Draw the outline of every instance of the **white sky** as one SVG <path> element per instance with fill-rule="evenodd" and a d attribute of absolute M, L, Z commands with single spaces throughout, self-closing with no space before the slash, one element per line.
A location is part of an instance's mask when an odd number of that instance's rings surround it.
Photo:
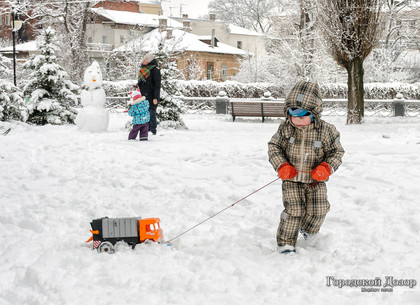
<path fill-rule="evenodd" d="M 173 16 L 180 16 L 180 10 L 184 14 L 188 14 L 192 18 L 196 18 L 200 16 L 208 14 L 208 4 L 210 0 L 162 0 L 161 4 L 164 11 L 164 15 Z"/>

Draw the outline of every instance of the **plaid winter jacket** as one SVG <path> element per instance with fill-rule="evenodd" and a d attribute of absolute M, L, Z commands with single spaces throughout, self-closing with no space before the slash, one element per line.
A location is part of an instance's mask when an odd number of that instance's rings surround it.
<path fill-rule="evenodd" d="M 334 126 L 320 119 L 322 108 L 322 101 L 318 84 L 302 81 L 297 83 L 287 97 L 285 103 L 285 110 L 287 114 L 286 120 L 281 123 L 277 131 L 268 143 L 268 150 L 269 160 L 276 172 L 283 163 L 288 162 L 298 170 L 298 175 L 290 180 L 295 182 L 312 183 L 316 181 L 311 178 L 311 173 L 315 168 L 323 162 L 329 163 L 332 171 L 337 170 L 341 163 L 344 152 L 340 142 L 340 135 Z M 289 108 L 302 108 L 312 113 L 314 117 L 314 122 L 307 126 L 303 127 L 297 127 L 292 124 L 288 112 Z"/>
<path fill-rule="evenodd" d="M 129 115 L 133 117 L 132 123 L 135 124 L 144 124 L 149 122 L 150 121 L 149 102 L 148 100 L 140 99 L 142 100 L 132 105 L 131 106 L 128 112 Z"/>

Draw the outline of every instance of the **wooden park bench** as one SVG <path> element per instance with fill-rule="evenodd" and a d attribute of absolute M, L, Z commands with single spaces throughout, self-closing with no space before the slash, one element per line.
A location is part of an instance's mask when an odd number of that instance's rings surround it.
<path fill-rule="evenodd" d="M 228 110 L 230 115 L 231 114 L 234 122 L 236 117 L 261 117 L 263 123 L 266 117 L 285 117 L 284 108 L 284 102 L 280 101 L 265 100 L 257 101 L 250 101 L 252 100 L 244 101 L 240 101 L 230 100 Z"/>

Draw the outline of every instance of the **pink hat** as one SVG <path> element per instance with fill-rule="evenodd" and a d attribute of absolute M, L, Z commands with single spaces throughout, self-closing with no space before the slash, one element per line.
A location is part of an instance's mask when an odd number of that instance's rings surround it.
<path fill-rule="evenodd" d="M 136 104 L 137 103 L 145 100 L 145 97 L 141 95 L 141 92 L 137 90 L 135 91 L 129 93 L 129 94 L 132 100 L 130 103 L 132 105 Z"/>

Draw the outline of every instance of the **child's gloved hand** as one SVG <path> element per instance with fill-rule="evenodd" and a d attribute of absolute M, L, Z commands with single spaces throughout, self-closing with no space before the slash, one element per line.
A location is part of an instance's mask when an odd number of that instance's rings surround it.
<path fill-rule="evenodd" d="M 312 171 L 311 175 L 314 180 L 319 181 L 327 180 L 330 175 L 332 174 L 330 165 L 328 163 L 324 162 L 323 162 Z"/>
<path fill-rule="evenodd" d="M 278 176 L 283 180 L 291 179 L 295 177 L 297 174 L 297 170 L 291 165 L 287 162 L 285 162 L 279 167 L 278 172 Z"/>

